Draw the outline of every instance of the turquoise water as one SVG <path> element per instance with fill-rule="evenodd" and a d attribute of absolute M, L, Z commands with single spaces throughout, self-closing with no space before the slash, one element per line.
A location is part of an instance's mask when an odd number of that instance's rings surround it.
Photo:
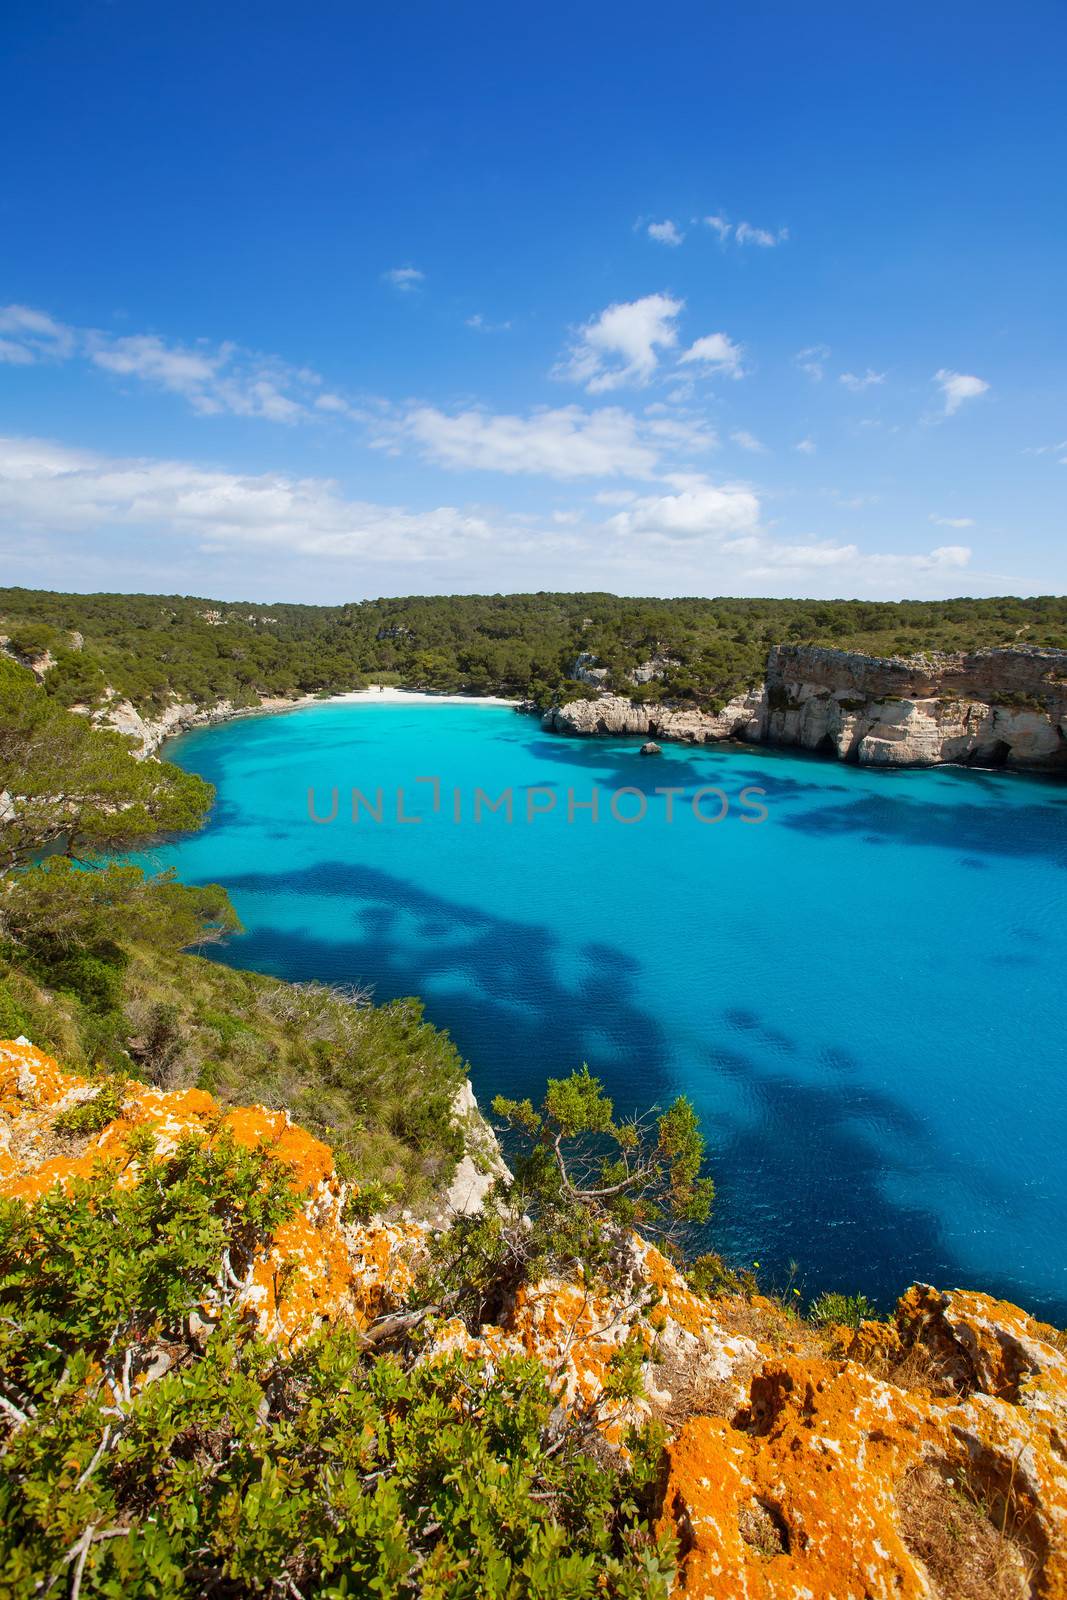
<path fill-rule="evenodd" d="M 568 741 L 503 707 L 325 705 L 191 733 L 166 753 L 218 785 L 218 805 L 206 831 L 154 854 L 189 882 L 224 881 L 248 930 L 220 958 L 287 977 L 369 983 L 379 999 L 417 992 L 469 1059 L 477 1093 L 537 1093 L 544 1079 L 587 1060 L 626 1109 L 687 1092 L 705 1120 L 719 1193 L 710 1241 L 738 1265 L 760 1261 L 765 1278 L 782 1284 L 796 1261 L 803 1290 L 860 1289 L 886 1303 L 914 1278 L 988 1288 L 1067 1321 L 1064 986 L 1067 969 L 1067 787 L 1009 776 L 948 769 L 887 774 L 756 748 L 665 749 L 661 759 L 640 758 L 637 741 Z M 696 821 L 689 799 L 703 785 L 720 785 L 731 807 L 718 824 Z M 350 818 L 351 787 L 383 792 L 383 821 Z M 516 814 L 470 814 L 476 787 L 494 797 L 511 785 Z M 646 817 L 628 826 L 611 817 L 607 796 L 620 785 L 642 790 L 619 804 L 629 816 L 648 795 Z M 746 785 L 764 788 L 767 819 L 756 824 L 739 799 Z M 585 801 L 600 787 L 601 820 L 567 812 L 567 791 Z M 322 816 L 337 786 L 338 820 L 318 826 L 308 818 L 308 787 Z M 556 807 L 525 821 L 526 785 Z M 422 822 L 397 822 L 397 785 Z M 441 811 L 433 813 L 433 787 L 413 780 L 435 774 L 442 782 Z M 672 822 L 655 786 L 677 786 Z M 705 795 L 703 813 L 715 817 L 723 802 Z"/>

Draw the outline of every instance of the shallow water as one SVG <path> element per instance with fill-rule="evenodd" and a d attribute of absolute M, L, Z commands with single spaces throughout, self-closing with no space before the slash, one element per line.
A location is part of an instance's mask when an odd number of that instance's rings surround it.
<path fill-rule="evenodd" d="M 709 1243 L 780 1285 L 797 1262 L 802 1290 L 857 1289 L 888 1303 L 912 1278 L 986 1288 L 1067 1321 L 1067 1195 L 1064 976 L 1067 971 L 1067 787 L 954 769 L 886 774 L 753 747 L 665 748 L 660 759 L 640 758 L 638 740 L 579 742 L 545 734 L 536 721 L 499 707 L 324 705 L 197 731 L 169 745 L 166 754 L 219 786 L 216 813 L 203 833 L 154 853 L 188 882 L 224 881 L 248 930 L 220 958 L 290 978 L 369 983 L 379 999 L 417 992 L 469 1059 L 477 1093 L 528 1093 L 586 1059 L 627 1110 L 686 1091 L 704 1117 L 719 1194 Z M 719 785 L 731 804 L 721 822 L 698 822 L 690 798 L 701 785 Z M 383 821 L 350 819 L 351 788 L 383 792 Z M 477 786 L 494 798 L 511 785 L 516 812 L 470 816 Z M 641 789 L 618 805 L 629 816 L 648 795 L 646 817 L 628 826 L 612 817 L 607 798 L 620 785 Z M 338 820 L 318 826 L 308 819 L 308 787 L 322 816 L 339 788 Z M 525 820 L 526 787 L 534 784 L 554 811 Z M 739 800 L 746 785 L 765 789 L 766 821 Z M 600 821 L 566 803 L 586 800 L 600 787 Z M 397 785 L 421 823 L 396 820 Z M 442 781 L 441 811 L 432 812 L 433 788 L 414 779 L 435 774 Z M 677 786 L 670 823 L 656 787 Z M 714 818 L 723 802 L 706 795 L 702 812 Z"/>

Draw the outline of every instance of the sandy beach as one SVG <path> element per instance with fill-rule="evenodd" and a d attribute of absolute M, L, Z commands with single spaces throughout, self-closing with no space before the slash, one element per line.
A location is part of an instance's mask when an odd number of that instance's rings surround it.
<path fill-rule="evenodd" d="M 366 688 L 321 698 L 313 696 L 292 704 L 366 702 L 381 704 L 396 703 L 513 706 L 523 703 L 517 699 L 488 695 L 440 694 L 429 692 L 405 690 L 391 686 L 372 685 Z"/>

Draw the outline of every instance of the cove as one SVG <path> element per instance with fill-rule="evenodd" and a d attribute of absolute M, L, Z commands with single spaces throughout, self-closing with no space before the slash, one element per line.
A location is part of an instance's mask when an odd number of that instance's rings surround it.
<path fill-rule="evenodd" d="M 165 755 L 217 785 L 217 805 L 204 831 L 153 851 L 148 864 L 175 867 L 184 882 L 224 882 L 247 929 L 215 958 L 293 979 L 368 984 L 378 1000 L 416 993 L 469 1060 L 477 1094 L 539 1094 L 545 1079 L 587 1061 L 625 1111 L 686 1092 L 704 1119 L 718 1195 L 707 1244 L 776 1285 L 863 1291 L 886 1307 L 912 1279 L 987 1289 L 1062 1324 L 1067 1318 L 1067 1089 L 1063 1016 L 1067 945 L 1067 791 L 1062 784 L 951 768 L 885 773 L 758 747 L 664 747 L 661 757 L 641 758 L 638 740 L 577 741 L 544 733 L 536 721 L 501 706 L 324 704 L 199 730 L 170 743 Z M 729 812 L 712 825 L 693 810 L 692 795 L 710 787 L 729 797 Z M 476 789 L 494 798 L 510 787 L 515 811 L 472 812 Z M 350 807 L 351 789 L 384 795 L 381 820 Z M 758 823 L 736 803 L 745 788 L 763 790 Z M 332 788 L 341 795 L 335 822 L 312 822 L 307 797 L 325 817 Z M 618 808 L 635 822 L 613 816 L 607 798 L 620 789 L 638 791 Z M 543 797 L 527 820 L 524 797 L 535 786 Z M 579 807 L 600 789 L 599 817 Z"/>

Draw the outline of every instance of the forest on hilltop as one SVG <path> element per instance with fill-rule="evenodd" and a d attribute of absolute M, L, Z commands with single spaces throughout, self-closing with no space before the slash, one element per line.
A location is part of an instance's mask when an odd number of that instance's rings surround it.
<path fill-rule="evenodd" d="M 146 713 L 161 708 L 172 696 L 206 705 L 224 698 L 253 705 L 259 697 L 348 690 L 371 680 L 442 692 L 509 693 L 546 703 L 562 693 L 584 692 L 571 678 L 579 654 L 606 665 L 616 685 L 654 656 L 663 662 L 659 678 L 633 688 L 641 697 L 668 697 L 715 705 L 762 679 L 769 647 L 781 643 L 812 643 L 884 655 L 1026 644 L 1067 648 L 1067 596 L 886 602 L 714 598 L 640 599 L 600 593 L 401 597 L 332 606 L 217 601 L 179 596 L 98 594 L 82 595 L 0 588 L 0 633 L 24 659 L 51 655 L 46 691 L 64 705 L 101 703 L 111 689 Z"/>

